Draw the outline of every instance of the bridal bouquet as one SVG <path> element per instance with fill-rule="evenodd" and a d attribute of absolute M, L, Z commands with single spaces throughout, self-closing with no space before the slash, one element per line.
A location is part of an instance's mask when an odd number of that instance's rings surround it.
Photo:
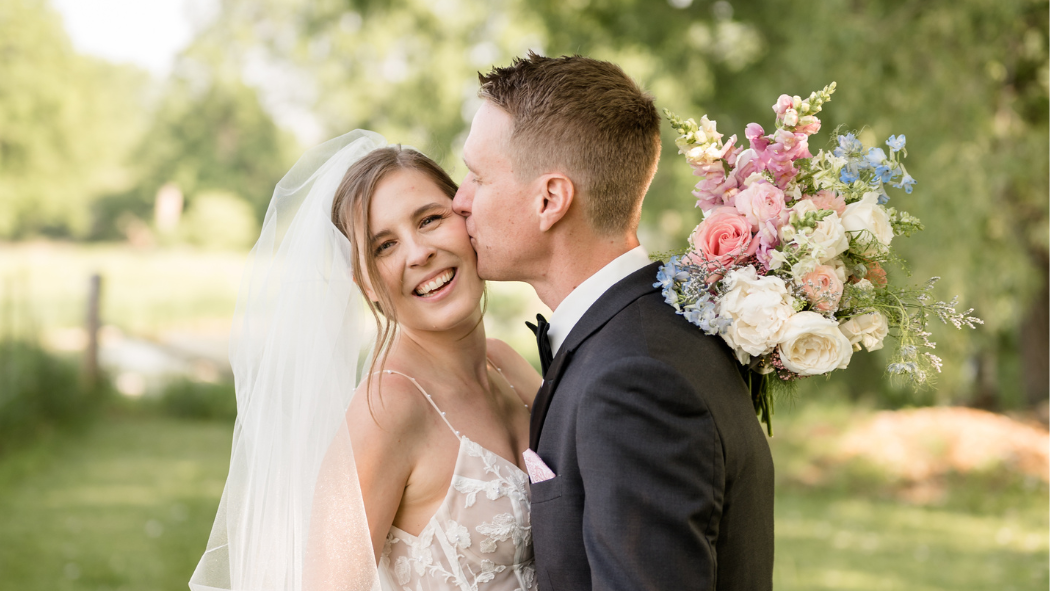
<path fill-rule="evenodd" d="M 657 276 L 667 302 L 705 333 L 722 336 L 748 370 L 755 409 L 771 435 L 772 393 L 798 379 L 845 369 L 856 351 L 881 349 L 888 334 L 898 342 L 887 372 L 922 386 L 941 370 L 942 360 L 934 354 L 926 322 L 933 316 L 960 329 L 982 323 L 971 311 L 956 312 L 957 299 L 936 302 L 930 293 L 937 277 L 916 288 L 890 284 L 884 266 L 897 260 L 890 245 L 894 239 L 924 229 L 918 218 L 888 206 L 890 187 L 911 194 L 915 182 L 901 162 L 906 155 L 905 136 L 890 136 L 885 147 L 865 148 L 853 133 L 837 136 L 837 148 L 810 153 L 807 139 L 821 128 L 818 114 L 836 88 L 834 83 L 804 99 L 782 94 L 774 106 L 776 128 L 769 134 L 756 122 L 745 127 L 749 148 L 738 147 L 736 135 L 724 142 L 713 120 L 684 120 L 665 110 L 673 128 L 680 134 L 675 143 L 700 180 L 693 191 L 704 218 L 689 237 L 689 247 L 683 254 L 670 257 Z"/>

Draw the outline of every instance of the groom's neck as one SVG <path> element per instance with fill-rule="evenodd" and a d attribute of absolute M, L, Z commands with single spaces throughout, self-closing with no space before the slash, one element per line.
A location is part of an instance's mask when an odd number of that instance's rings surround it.
<path fill-rule="evenodd" d="M 607 237 L 589 237 L 585 239 L 575 239 L 571 234 L 553 242 L 544 273 L 529 282 L 543 303 L 552 310 L 556 310 L 563 300 L 582 283 L 618 257 L 638 246 L 639 242 L 635 234 Z"/>

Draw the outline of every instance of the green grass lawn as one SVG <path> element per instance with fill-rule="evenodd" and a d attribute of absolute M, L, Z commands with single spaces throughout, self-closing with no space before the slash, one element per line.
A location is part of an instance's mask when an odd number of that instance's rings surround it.
<path fill-rule="evenodd" d="M 227 471 L 232 426 L 228 423 L 110 415 L 83 433 L 55 435 L 0 460 L 0 590 L 183 590 L 205 544 Z M 924 508 L 852 494 L 784 487 L 777 499 L 775 589 L 786 590 L 1045 590 L 1048 585 L 1048 512 L 1045 494 L 1033 494 L 998 512 L 974 512 L 959 508 Z"/>
<path fill-rule="evenodd" d="M 183 589 L 204 548 L 228 469 L 232 424 L 147 418 L 118 418 L 99 421 L 85 433 L 57 435 L 0 460 L 0 590 L 154 590 Z"/>

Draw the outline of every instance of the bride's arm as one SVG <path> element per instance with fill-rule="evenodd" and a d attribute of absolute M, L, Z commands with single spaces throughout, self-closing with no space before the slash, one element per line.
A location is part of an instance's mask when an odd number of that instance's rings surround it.
<path fill-rule="evenodd" d="M 523 401 L 531 407 L 536 394 L 542 383 L 542 378 L 529 362 L 506 343 L 498 339 L 491 338 L 487 340 L 487 350 L 490 360 L 499 368 Z"/>
<path fill-rule="evenodd" d="M 366 381 L 362 383 L 347 412 L 347 421 L 373 548 L 378 563 L 386 538 L 400 506 L 407 483 L 417 462 L 425 430 L 426 407 L 418 403 L 419 395 L 404 377 L 384 375 L 372 380 L 371 409 L 365 394 Z"/>

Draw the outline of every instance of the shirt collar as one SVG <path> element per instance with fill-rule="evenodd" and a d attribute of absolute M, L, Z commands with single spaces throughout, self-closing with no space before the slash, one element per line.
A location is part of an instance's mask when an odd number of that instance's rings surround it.
<path fill-rule="evenodd" d="M 632 273 L 650 264 L 649 256 L 643 246 L 638 246 L 614 259 L 579 285 L 561 302 L 553 313 L 549 325 L 548 336 L 551 346 L 552 354 L 556 355 L 560 347 L 573 328 L 592 305 L 611 287 Z"/>

